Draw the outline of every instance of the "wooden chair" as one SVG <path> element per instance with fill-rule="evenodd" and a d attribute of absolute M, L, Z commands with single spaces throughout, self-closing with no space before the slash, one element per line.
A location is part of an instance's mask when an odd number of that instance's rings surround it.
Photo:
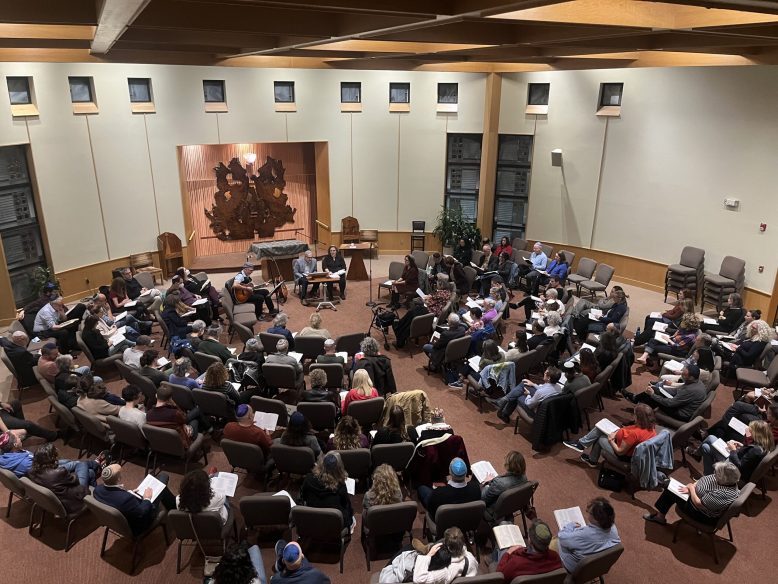
<path fill-rule="evenodd" d="M 164 280 L 167 276 L 163 274 L 163 270 L 155 266 L 153 262 L 153 255 L 149 252 L 143 252 L 145 253 L 134 254 L 130 255 L 129 261 L 131 270 L 135 273 L 148 273 L 152 278 L 152 282 L 162 284 Z"/>
<path fill-rule="evenodd" d="M 164 232 L 157 237 L 157 243 L 161 268 L 165 279 L 170 277 L 177 269 L 183 265 L 183 256 L 182 243 L 180 239 L 176 234 L 169 232 Z"/>
<path fill-rule="evenodd" d="M 341 221 L 341 239 L 342 243 L 360 243 L 360 232 L 359 221 L 355 218 L 351 216 L 346 216 Z"/>

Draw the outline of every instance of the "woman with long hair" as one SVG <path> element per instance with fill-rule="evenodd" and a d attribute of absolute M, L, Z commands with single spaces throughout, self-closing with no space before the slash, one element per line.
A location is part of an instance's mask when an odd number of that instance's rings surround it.
<path fill-rule="evenodd" d="M 762 320 L 753 320 L 747 328 L 747 339 L 740 343 L 735 351 L 730 355 L 728 367 L 721 372 L 726 376 L 734 379 L 737 367 L 748 367 L 756 364 L 757 359 L 761 356 L 765 348 L 770 342 L 774 332 L 768 324 Z"/>
<path fill-rule="evenodd" d="M 47 443 L 40 447 L 34 454 L 28 477 L 31 481 L 52 491 L 61 502 L 69 514 L 75 514 L 85 507 L 84 498 L 89 492 L 88 484 L 82 484 L 76 474 L 59 465 L 59 453 L 53 443 Z"/>
<path fill-rule="evenodd" d="M 601 371 L 598 360 L 596 359 L 592 350 L 588 348 L 583 348 L 578 352 L 581 372 L 588 377 L 592 384 Z"/>
<path fill-rule="evenodd" d="M 392 288 L 391 307 L 396 309 L 400 307 L 400 302 L 401 296 L 415 291 L 419 286 L 419 270 L 412 255 L 406 255 L 404 259 L 404 268 L 400 278 L 394 281 Z"/>
<path fill-rule="evenodd" d="M 673 355 L 685 357 L 689 353 L 694 342 L 699 332 L 700 324 L 697 318 L 694 314 L 686 313 L 682 318 L 677 331 L 670 337 L 669 342 L 665 343 L 655 339 L 649 340 L 645 347 L 644 353 L 635 361 L 642 364 L 649 364 L 649 360 L 654 361 L 653 355 L 660 353 L 667 353 Z"/>
<path fill-rule="evenodd" d="M 289 446 L 302 447 L 307 447 L 312 450 L 315 458 L 318 458 L 321 453 L 321 447 L 316 437 L 310 433 L 311 427 L 310 423 L 304 415 L 300 412 L 294 412 L 290 417 L 286 428 L 280 437 L 273 440 L 273 443 Z"/>
<path fill-rule="evenodd" d="M 249 546 L 248 542 L 240 541 L 229 545 L 220 560 L 213 573 L 213 584 L 267 584 L 268 580 L 265 571 L 259 547 L 258 545 Z"/>
<path fill-rule="evenodd" d="M 121 339 L 119 342 L 115 342 L 114 337 L 108 336 L 104 336 L 98 328 L 99 318 L 93 314 L 89 314 L 85 317 L 82 333 L 82 339 L 89 349 L 95 359 L 105 359 L 112 355 L 122 352 L 126 349 L 136 344 L 125 338 Z M 115 335 L 116 330 L 112 331 Z"/>
<path fill-rule="evenodd" d="M 488 521 L 492 522 L 498 519 L 493 513 L 497 500 L 502 493 L 507 490 L 527 482 L 526 471 L 526 462 L 524 457 L 520 451 L 512 450 L 506 456 L 504 462 L 505 473 L 497 476 L 490 474 L 486 476 L 481 484 L 481 498 L 486 504 L 485 517 Z"/>
<path fill-rule="evenodd" d="M 409 440 L 406 427 L 404 410 L 398 405 L 393 405 L 390 410 L 386 425 L 380 427 L 372 441 L 372 445 L 401 443 Z"/>
<path fill-rule="evenodd" d="M 340 298 L 346 300 L 345 288 L 346 290 L 346 264 L 342 254 L 341 254 L 336 246 L 332 245 L 328 249 L 328 254 L 322 260 L 322 269 L 330 274 L 339 276 L 339 284 Z M 333 298 L 333 282 L 327 282 L 327 290 L 329 298 Z"/>
<path fill-rule="evenodd" d="M 507 236 L 502 236 L 499 243 L 493 252 L 499 257 L 503 253 L 507 253 L 508 257 L 512 257 L 513 249 L 509 239 Z"/>
<path fill-rule="evenodd" d="M 746 312 L 743 306 L 742 296 L 738 293 L 731 293 L 728 297 L 727 302 L 727 306 L 719 313 L 716 324 L 710 325 L 703 323 L 700 328 L 705 332 L 718 332 L 729 333 L 736 330 L 744 318 Z"/>
<path fill-rule="evenodd" d="M 466 549 L 464 533 L 457 527 L 450 527 L 444 532 L 442 541 L 432 544 L 422 544 L 418 540 L 414 540 L 414 547 L 419 552 L 416 558 L 413 573 L 413 582 L 433 584 L 449 584 L 459 576 L 476 576 L 478 572 L 478 560 Z"/>
<path fill-rule="evenodd" d="M 343 525 L 347 527 L 352 526 L 355 520 L 351 503 L 346 484 L 347 473 L 344 468 L 340 455 L 336 453 L 328 453 L 317 462 L 312 472 L 304 478 L 300 493 L 302 499 L 307 506 L 321 508 L 331 508 L 340 510 L 343 516 Z"/>
<path fill-rule="evenodd" d="M 234 407 L 241 403 L 241 397 L 229 380 L 229 374 L 225 366 L 219 362 L 214 362 L 207 368 L 203 382 L 202 389 L 223 393 L 232 407 Z"/>
<path fill-rule="evenodd" d="M 772 451 L 775 446 L 775 442 L 772 430 L 768 422 L 761 420 L 754 420 L 749 423 L 743 441 L 731 440 L 727 442 L 728 456 L 726 457 L 712 445 L 719 439 L 714 435 L 709 435 L 701 445 L 699 451 L 690 451 L 689 454 L 696 458 L 702 457 L 704 474 L 712 474 L 714 463 L 723 460 L 728 460 L 736 466 L 740 472 L 742 481 L 748 482 L 753 472 L 766 454 Z"/>
<path fill-rule="evenodd" d="M 372 398 L 380 397 L 366 369 L 359 369 L 354 372 L 352 383 L 352 387 L 345 397 L 342 402 L 342 414 L 345 415 L 348 410 L 348 405 L 353 401 L 359 401 Z"/>
<path fill-rule="evenodd" d="M 379 505 L 387 505 L 402 502 L 403 496 L 397 476 L 397 474 L 393 467 L 387 464 L 380 464 L 373 472 L 371 482 L 371 487 L 365 494 L 363 500 L 363 509 Z"/>
<path fill-rule="evenodd" d="M 360 425 L 356 419 L 351 416 L 347 415 L 342 417 L 335 428 L 333 437 L 329 439 L 327 446 L 327 450 L 351 450 L 361 448 L 368 448 L 369 444 L 367 437 L 362 432 Z"/>
<path fill-rule="evenodd" d="M 223 526 L 228 521 L 229 515 L 226 498 L 223 492 L 212 490 L 210 482 L 210 476 L 203 469 L 195 469 L 186 474 L 182 481 L 179 494 L 176 499 L 176 506 L 180 510 L 195 514 L 205 511 L 211 511 L 219 513 Z"/>

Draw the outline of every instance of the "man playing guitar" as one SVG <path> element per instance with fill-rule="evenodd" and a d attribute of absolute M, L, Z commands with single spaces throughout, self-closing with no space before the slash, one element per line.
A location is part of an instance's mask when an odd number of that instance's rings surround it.
<path fill-rule="evenodd" d="M 255 314 L 258 320 L 262 319 L 263 302 L 267 307 L 268 313 L 272 315 L 278 312 L 275 308 L 271 298 L 269 290 L 262 288 L 255 288 L 252 281 L 251 276 L 254 270 L 253 264 L 246 262 L 243 266 L 242 270 L 234 277 L 232 291 L 237 304 L 248 302 L 254 304 L 255 308 Z"/>

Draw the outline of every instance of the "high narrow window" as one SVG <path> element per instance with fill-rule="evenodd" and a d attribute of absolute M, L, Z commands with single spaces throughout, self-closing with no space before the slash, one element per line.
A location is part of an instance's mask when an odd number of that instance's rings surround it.
<path fill-rule="evenodd" d="M 98 113 L 93 86 L 93 79 L 90 77 L 68 77 L 71 100 L 73 107 L 74 114 L 85 114 Z"/>
<path fill-rule="evenodd" d="M 224 112 L 228 111 L 227 106 L 225 84 L 224 80 L 203 80 L 203 92 L 206 112 Z"/>
<path fill-rule="evenodd" d="M 524 113 L 533 114 L 547 114 L 548 112 L 549 97 L 550 93 L 550 83 L 531 83 L 528 85 L 527 106 Z"/>
<path fill-rule="evenodd" d="M 21 116 L 34 116 L 39 114 L 35 103 L 32 79 L 31 77 L 7 77 L 6 80 L 11 108 L 12 116 L 16 117 Z"/>
<path fill-rule="evenodd" d="M 458 109 L 458 83 L 438 83 L 437 88 L 437 111 L 447 113 L 456 112 Z"/>
<path fill-rule="evenodd" d="M 128 78 L 128 84 L 132 113 L 151 113 L 155 112 L 155 106 L 153 102 L 153 96 L 151 82 L 150 78 Z"/>
<path fill-rule="evenodd" d="M 362 108 L 361 99 L 362 95 L 360 82 L 341 82 L 340 93 L 341 112 L 361 112 Z"/>
<path fill-rule="evenodd" d="M 623 83 L 602 83 L 600 87 L 600 93 L 599 97 L 597 115 L 602 116 L 619 116 L 622 103 L 623 87 Z"/>
<path fill-rule="evenodd" d="M 410 83 L 389 83 L 389 94 L 390 112 L 406 112 L 410 111 Z"/>
<path fill-rule="evenodd" d="M 293 81 L 274 81 L 274 91 L 275 111 L 282 112 L 292 112 L 296 111 L 295 94 L 295 85 Z"/>

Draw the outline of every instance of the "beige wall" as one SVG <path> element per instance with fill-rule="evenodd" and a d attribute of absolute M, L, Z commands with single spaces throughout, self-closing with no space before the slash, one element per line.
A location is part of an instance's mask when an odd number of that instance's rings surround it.
<path fill-rule="evenodd" d="M 746 286 L 770 292 L 778 263 L 778 207 L 775 190 L 778 179 L 778 101 L 778 67 L 747 67 L 576 71 L 506 75 L 503 87 L 500 131 L 504 133 L 536 133 L 528 231 L 530 237 L 568 243 L 666 263 L 676 263 L 684 244 L 706 249 L 706 270 L 717 272 L 724 255 L 734 255 L 746 260 Z M 607 121 L 594 115 L 601 82 L 625 82 L 621 117 Z M 528 82 L 551 82 L 549 116 L 528 116 L 523 113 Z M 563 148 L 564 172 L 550 164 L 550 150 Z M 739 211 L 728 211 L 722 206 L 725 196 L 741 199 Z M 767 232 L 759 233 L 759 222 L 769 223 Z M 762 274 L 756 270 L 760 264 L 766 267 Z M 598 183 L 600 194 L 595 218 Z"/>
<path fill-rule="evenodd" d="M 484 76 L 477 74 L 361 71 L 287 70 L 145 65 L 0 63 L 0 76 L 13 75 L 33 76 L 40 117 L 12 120 L 7 92 L 0 88 L 0 145 L 30 143 L 54 266 L 59 272 L 156 248 L 156 234 L 170 230 L 185 238 L 176 147 L 184 144 L 304 141 L 327 141 L 329 148 L 332 230 L 340 230 L 340 218 L 353 213 L 364 227 L 386 231 L 409 230 L 411 219 L 426 219 L 430 228 L 443 201 L 446 132 L 482 132 Z M 72 114 L 67 76 L 93 76 L 99 114 L 87 116 Z M 126 77 L 151 77 L 156 110 L 155 114 L 131 114 Z M 225 79 L 229 112 L 217 114 L 203 112 L 202 79 Z M 460 113 L 443 115 L 435 113 L 437 82 L 460 82 Z M 297 113 L 278 113 L 273 110 L 273 80 L 296 81 Z M 339 112 L 340 81 L 362 81 L 363 112 L 351 114 Z M 411 113 L 389 114 L 388 110 L 389 81 L 411 82 Z M 105 231 L 100 211 L 102 201 Z"/>

